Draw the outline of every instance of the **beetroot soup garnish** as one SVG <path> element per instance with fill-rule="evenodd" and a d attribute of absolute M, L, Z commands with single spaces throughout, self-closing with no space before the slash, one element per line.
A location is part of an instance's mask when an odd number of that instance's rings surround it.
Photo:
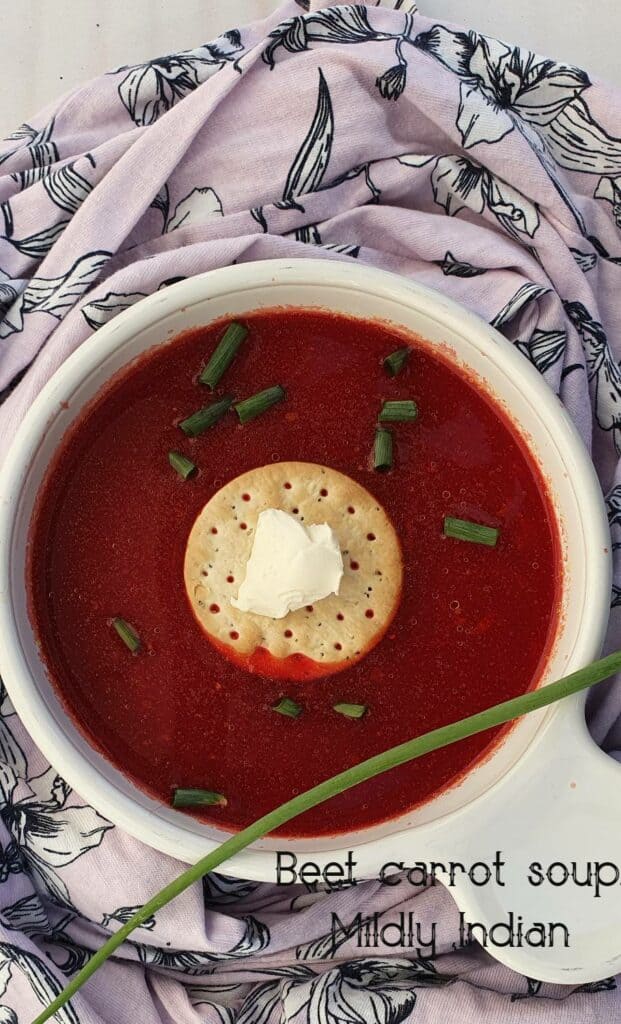
<path fill-rule="evenodd" d="M 121 617 L 116 617 L 112 619 L 112 624 L 116 632 L 123 642 L 132 653 L 136 653 L 139 651 L 141 644 L 140 638 L 133 627 Z"/>
<path fill-rule="evenodd" d="M 221 793 L 195 788 L 176 788 L 173 794 L 172 805 L 176 808 L 182 808 L 206 806 L 226 806 L 228 802 L 226 797 Z"/>
<path fill-rule="evenodd" d="M 286 392 L 279 384 L 264 390 L 239 402 L 235 403 L 234 408 L 238 415 L 240 423 L 244 424 L 253 419 L 261 415 L 271 407 L 286 398 Z"/>
<path fill-rule="evenodd" d="M 333 710 L 343 716 L 352 719 L 359 719 L 364 716 L 368 709 L 366 705 L 360 704 L 346 703 L 341 703 L 333 704 Z"/>
<path fill-rule="evenodd" d="M 444 536 L 492 547 L 496 546 L 499 536 L 499 529 L 448 516 L 444 518 Z"/>
<path fill-rule="evenodd" d="M 197 470 L 196 464 L 186 457 L 181 453 L 171 450 L 168 454 L 168 460 L 173 469 L 185 480 L 196 474 Z"/>
<path fill-rule="evenodd" d="M 392 433 L 388 430 L 384 428 L 378 428 L 375 433 L 374 452 L 374 467 L 377 472 L 385 472 L 391 469 L 393 464 L 393 450 Z"/>
<path fill-rule="evenodd" d="M 248 334 L 248 329 L 240 323 L 232 322 L 227 328 L 222 338 L 199 377 L 199 381 L 214 390 L 235 357 L 241 345 Z"/>
<path fill-rule="evenodd" d="M 408 399 L 406 400 L 392 400 L 384 401 L 378 418 L 380 422 L 410 422 L 416 420 L 418 416 L 418 409 L 416 403 L 412 400 Z"/>
<path fill-rule="evenodd" d="M 186 435 L 192 437 L 196 437 L 214 425 L 224 416 L 231 406 L 233 402 L 232 396 L 227 396 L 197 411 L 184 420 L 180 422 L 179 426 Z"/>
<path fill-rule="evenodd" d="M 294 718 L 298 718 L 302 712 L 302 706 L 298 704 L 290 698 L 284 697 L 277 704 L 272 706 L 272 710 L 284 716 Z"/>
<path fill-rule="evenodd" d="M 411 351 L 410 346 L 405 346 L 395 351 L 383 359 L 383 365 L 389 376 L 394 377 L 400 373 L 408 361 Z"/>

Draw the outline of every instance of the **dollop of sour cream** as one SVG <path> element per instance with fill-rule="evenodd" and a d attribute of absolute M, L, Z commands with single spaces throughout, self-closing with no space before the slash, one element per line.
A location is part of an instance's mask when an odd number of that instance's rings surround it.
<path fill-rule="evenodd" d="M 282 510 L 272 508 L 262 511 L 259 515 L 251 554 L 246 566 L 246 574 L 236 598 L 231 598 L 231 604 L 239 610 L 279 619 L 294 611 L 338 592 L 343 574 L 343 560 L 336 535 L 326 523 L 305 527 L 297 518 Z"/>

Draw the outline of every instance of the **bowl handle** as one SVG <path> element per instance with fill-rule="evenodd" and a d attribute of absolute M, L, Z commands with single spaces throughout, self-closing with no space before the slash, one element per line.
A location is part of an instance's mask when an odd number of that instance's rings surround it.
<path fill-rule="evenodd" d="M 433 845 L 436 859 L 454 860 L 457 849 L 465 867 L 482 861 L 492 869 L 489 882 L 484 881 L 489 871 L 482 865 L 468 877 L 462 872 L 453 873 L 451 891 L 459 907 L 463 929 L 459 940 L 487 938 L 487 950 L 497 959 L 533 979 L 573 985 L 600 980 L 621 971 L 621 765 L 597 748 L 586 729 L 583 699 L 571 699 L 559 706 L 542 738 L 488 794 L 464 809 L 448 830 L 438 829 Z M 505 866 L 492 867 L 498 851 Z M 442 881 L 451 883 L 447 872 L 436 875 Z M 481 924 L 469 932 L 467 922 Z"/>

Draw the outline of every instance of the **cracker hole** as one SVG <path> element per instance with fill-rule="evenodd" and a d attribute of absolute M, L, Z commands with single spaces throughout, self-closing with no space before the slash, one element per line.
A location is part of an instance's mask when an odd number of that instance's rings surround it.
<path fill-rule="evenodd" d="M 230 639 L 235 641 L 239 639 L 239 634 L 236 630 L 232 630 L 229 634 Z"/>
<path fill-rule="evenodd" d="M 217 526 L 216 528 L 215 526 L 211 528 L 211 534 L 216 535 L 218 534 Z"/>
<path fill-rule="evenodd" d="M 367 609 L 365 613 L 365 617 L 368 619 L 373 619 L 374 617 L 374 611 L 371 609 Z"/>
<path fill-rule="evenodd" d="M 295 507 L 292 510 L 292 514 L 296 515 L 299 514 L 299 508 Z"/>
<path fill-rule="evenodd" d="M 373 533 L 371 532 L 367 534 L 367 540 L 372 542 L 376 540 L 376 535 Z"/>
<path fill-rule="evenodd" d="M 355 514 L 355 508 L 352 506 L 348 506 L 348 508 L 347 510 L 349 514 Z"/>
<path fill-rule="evenodd" d="M 232 575 L 230 575 L 226 577 L 227 583 L 231 584 L 234 583 L 234 576 Z"/>
<path fill-rule="evenodd" d="M 206 569 L 202 569 L 201 572 L 201 576 L 204 577 L 208 577 L 208 572 Z"/>
<path fill-rule="evenodd" d="M 338 621 L 344 621 L 344 615 L 340 612 L 338 613 L 337 613 L 336 617 Z"/>
<path fill-rule="evenodd" d="M 284 634 L 285 638 L 290 639 L 293 635 L 293 634 L 292 630 L 288 629 L 287 628 L 284 632 Z"/>
<path fill-rule="evenodd" d="M 350 567 L 353 571 L 357 571 L 359 568 L 359 564 L 357 561 L 353 560 L 350 563 Z"/>
<path fill-rule="evenodd" d="M 328 495 L 328 491 L 326 488 L 322 488 L 320 491 L 320 495 L 323 497 L 327 497 Z"/>
<path fill-rule="evenodd" d="M 243 493 L 242 496 L 242 500 L 246 502 L 249 502 L 251 499 L 251 495 L 247 493 Z"/>
<path fill-rule="evenodd" d="M 306 609 L 309 612 L 313 612 L 314 610 L 314 606 L 312 605 L 308 605 L 307 604 Z"/>
<path fill-rule="evenodd" d="M 338 642 L 337 641 L 334 645 L 334 649 L 338 651 L 341 651 L 342 649 L 342 644 Z"/>
<path fill-rule="evenodd" d="M 247 529 L 247 525 L 245 522 L 241 522 L 243 523 L 240 523 L 240 528 L 241 530 L 245 530 Z"/>
<path fill-rule="evenodd" d="M 291 483 L 287 481 L 283 485 L 285 489 L 289 490 L 292 488 L 292 484 Z"/>
<path fill-rule="evenodd" d="M 218 604 L 214 603 L 212 603 L 209 607 L 209 611 L 213 614 L 217 614 L 220 612 L 220 608 Z"/>

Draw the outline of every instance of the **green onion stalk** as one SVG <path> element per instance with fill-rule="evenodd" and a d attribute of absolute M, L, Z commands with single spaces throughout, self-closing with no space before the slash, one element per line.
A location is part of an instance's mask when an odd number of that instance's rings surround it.
<path fill-rule="evenodd" d="M 395 746 L 340 773 L 282 804 L 228 839 L 168 884 L 135 913 L 109 938 L 32 1024 L 44 1024 L 73 997 L 134 930 L 200 879 L 252 844 L 300 815 L 339 794 L 383 773 L 443 747 L 509 722 L 521 716 L 549 705 L 602 681 L 621 669 L 621 650 L 610 655 L 555 682 Z"/>

